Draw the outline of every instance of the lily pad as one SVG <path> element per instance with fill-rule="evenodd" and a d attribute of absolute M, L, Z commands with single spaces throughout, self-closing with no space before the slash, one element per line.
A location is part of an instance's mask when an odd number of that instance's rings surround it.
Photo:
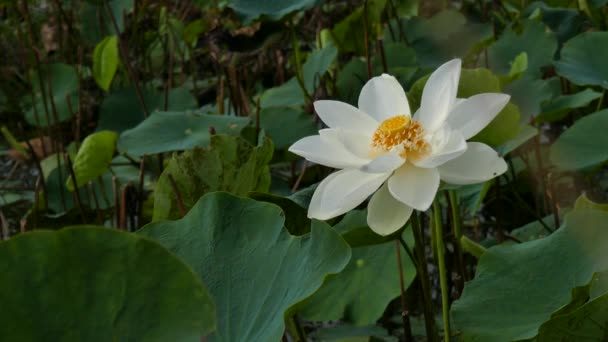
<path fill-rule="evenodd" d="M 261 17 L 266 17 L 272 20 L 279 20 L 285 16 L 293 12 L 307 9 L 313 6 L 319 2 L 319 0 L 286 0 L 264 1 L 262 2 L 254 0 L 231 0 L 227 2 L 228 7 L 232 8 L 242 19 L 245 24 L 247 24 Z"/>
<path fill-rule="evenodd" d="M 504 86 L 504 92 L 511 95 L 511 102 L 519 107 L 521 115 L 521 123 L 528 123 L 530 119 L 542 113 L 541 105 L 545 102 L 549 101 L 561 92 L 559 78 L 555 77 L 547 80 L 531 78 L 528 74 Z"/>
<path fill-rule="evenodd" d="M 555 63 L 557 73 L 578 85 L 596 85 L 608 89 L 608 65 L 605 60 L 604 56 L 608 55 L 608 32 L 585 32 L 573 38 L 564 44 L 561 53 L 561 59 Z"/>
<path fill-rule="evenodd" d="M 134 88 L 122 88 L 111 93 L 105 98 L 100 107 L 100 116 L 97 130 L 110 130 L 120 133 L 125 130 L 133 128 L 145 119 L 145 115 L 139 102 Z M 168 105 L 167 107 L 169 111 L 183 111 L 196 109 L 198 105 L 197 101 L 187 89 L 181 87 L 172 89 L 168 92 Z M 164 108 L 164 95 L 156 90 L 145 89 L 143 92 L 143 97 L 148 110 L 152 113 L 156 111 L 162 111 Z"/>
<path fill-rule="evenodd" d="M 112 21 L 106 10 L 102 1 L 92 0 L 82 2 L 79 15 L 82 35 L 86 42 L 94 46 L 109 34 L 116 34 Z M 109 0 L 108 4 L 115 19 L 120 33 L 123 33 L 125 26 L 123 12 L 129 13 L 134 6 L 134 0 Z"/>
<path fill-rule="evenodd" d="M 176 187 L 180 194 L 186 211 L 192 208 L 203 195 L 212 191 L 226 191 L 242 196 L 251 191 L 268 191 L 270 184 L 270 174 L 268 164 L 272 158 L 273 148 L 272 142 L 267 138 L 263 138 L 260 146 L 253 146 L 242 138 L 222 135 L 213 135 L 209 148 L 201 149 L 195 149 L 173 157 L 159 178 L 154 195 L 154 208 L 153 221 L 168 219 L 176 219 L 181 217 L 178 207 L 176 196 L 170 181 L 169 174 L 174 179 Z"/>
<path fill-rule="evenodd" d="M 593 101 L 601 97 L 601 93 L 593 91 L 592 89 L 586 89 L 575 94 L 559 96 L 542 105 L 542 114 L 537 117 L 538 120 L 545 121 L 555 121 L 563 119 L 569 112 L 572 109 L 584 107 L 588 105 Z"/>
<path fill-rule="evenodd" d="M 318 85 L 320 80 L 333 63 L 337 56 L 337 48 L 330 44 L 323 48 L 312 52 L 302 67 L 303 79 L 304 86 L 309 94 L 312 94 Z M 275 107 L 300 107 L 305 104 L 305 96 L 296 77 L 292 78 L 280 86 L 268 89 L 260 96 L 260 105 L 262 108 Z"/>
<path fill-rule="evenodd" d="M 214 330 L 215 324 L 214 304 L 207 290 L 192 270 L 156 242 L 131 234 L 100 227 L 81 226 L 57 231 L 39 231 L 22 234 L 0 244 L 0 272 L 3 276 L 0 289 L 3 294 L 0 317 L 5 327 L 0 330 L 0 339 L 8 341 L 67 341 L 72 340 L 95 341 L 165 341 L 170 340 L 197 341 Z"/>
<path fill-rule="evenodd" d="M 528 339 L 536 336 L 542 323 L 548 320 L 557 309 L 569 302 L 571 288 L 589 283 L 593 273 L 608 269 L 608 253 L 605 247 L 608 237 L 608 213 L 596 210 L 582 209 L 573 211 L 566 215 L 565 220 L 561 228 L 546 238 L 508 246 L 498 246 L 490 248 L 480 258 L 475 279 L 466 284 L 461 298 L 452 305 L 452 314 L 456 326 L 462 333 L 461 337 L 463 341 L 498 341 Z"/>
<path fill-rule="evenodd" d="M 118 141 L 118 151 L 135 156 L 149 155 L 164 152 L 186 150 L 205 146 L 209 143 L 210 135 L 209 131 L 212 126 L 217 134 L 224 134 L 237 135 L 249 122 L 248 118 L 234 116 L 201 114 L 193 111 L 183 112 L 155 112 L 137 126 L 122 133 Z"/>
<path fill-rule="evenodd" d="M 542 22 L 533 20 L 524 21 L 523 30 L 519 35 L 510 29 L 506 30 L 502 37 L 489 47 L 488 52 L 489 66 L 497 75 L 508 75 L 511 69 L 511 64 L 521 52 L 526 52 L 528 60 L 528 67 L 525 73 L 529 75 L 533 78 L 540 78 L 542 75 L 542 68 L 552 64 L 554 55 L 557 48 L 557 40 L 555 36 Z"/>
<path fill-rule="evenodd" d="M 34 72 L 31 78 L 34 96 L 33 104 L 31 97 L 27 96 L 24 105 L 27 109 L 24 115 L 27 122 L 32 125 L 36 125 L 36 112 L 41 126 L 45 127 L 47 123 L 45 112 L 45 105 L 43 99 L 46 99 L 46 105 L 51 125 L 55 125 L 55 118 L 51 103 L 54 103 L 59 122 L 63 122 L 71 118 L 72 114 L 66 98 L 69 97 L 74 111 L 78 110 L 78 88 L 79 86 L 78 75 L 74 67 L 66 64 L 57 63 L 47 65 L 41 67 L 41 74 Z M 49 81 L 52 92 L 52 98 L 50 97 L 49 86 Z M 43 85 L 43 89 L 40 88 L 40 81 Z M 43 91 L 46 96 L 43 98 Z"/>
<path fill-rule="evenodd" d="M 557 166 L 565 170 L 575 170 L 593 166 L 608 160 L 608 136 L 605 131 L 608 126 L 608 110 L 603 110 L 584 117 L 580 119 L 560 136 L 550 148 L 550 160 Z"/>
<path fill-rule="evenodd" d="M 278 206 L 220 192 L 214 192 L 204 196 L 182 220 L 151 223 L 140 230 L 138 234 L 155 239 L 191 266 L 208 286 L 217 308 L 218 326 L 210 341 L 279 341 L 284 331 L 284 313 L 292 306 L 310 295 L 318 289 L 327 275 L 342 271 L 350 258 L 350 249 L 337 233 L 323 222 L 313 221 L 310 234 L 300 237 L 291 236 L 284 227 L 284 215 Z"/>
<path fill-rule="evenodd" d="M 291 107 L 271 107 L 260 110 L 260 125 L 272 139 L 277 149 L 286 149 L 292 144 L 303 137 L 317 134 L 318 128 L 313 116 L 302 111 Z"/>
<path fill-rule="evenodd" d="M 357 326 L 361 326 L 373 324 L 382 316 L 388 304 L 400 294 L 399 276 L 396 253 L 395 240 L 367 246 L 353 247 L 351 260 L 344 270 L 338 274 L 328 278 L 317 292 L 297 307 L 299 312 L 305 319 L 316 321 L 338 320 L 343 319 Z M 415 268 L 404 249 L 401 249 L 401 261 L 403 269 L 405 286 L 409 287 L 416 275 Z M 347 227 L 343 223 L 340 228 L 345 234 L 366 224 L 365 220 L 366 212 L 362 211 L 363 215 L 358 215 L 360 219 L 352 219 L 347 216 L 358 216 L 352 211 L 341 221 L 348 220 Z M 409 246 L 413 247 L 413 237 L 411 229 L 407 229 L 402 235 Z"/>
<path fill-rule="evenodd" d="M 476 44 L 488 38 L 492 37 L 492 30 L 490 25 L 468 22 L 465 16 L 456 10 L 444 10 L 427 19 L 419 16 L 415 16 L 405 22 L 403 28 L 408 42 L 412 48 L 416 51 L 416 55 L 421 67 L 426 68 L 435 68 L 447 61 L 456 57 L 464 58 Z M 397 31 L 395 35 L 401 31 L 398 25 L 393 25 L 393 31 Z M 387 39 L 390 32 L 385 31 L 385 39 Z"/>

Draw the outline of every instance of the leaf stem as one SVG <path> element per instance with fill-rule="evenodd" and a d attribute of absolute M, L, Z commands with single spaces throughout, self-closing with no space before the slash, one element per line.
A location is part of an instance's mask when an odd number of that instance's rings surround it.
<path fill-rule="evenodd" d="M 596 111 L 600 111 L 603 100 L 605 95 L 606 89 L 603 89 L 600 97 L 597 104 Z"/>
<path fill-rule="evenodd" d="M 449 290 L 447 282 L 447 276 L 448 276 L 445 262 L 444 247 L 442 223 L 442 214 L 440 204 L 438 199 L 436 199 L 433 204 L 433 223 L 436 239 L 436 249 L 437 261 L 439 269 L 440 283 L 441 290 L 442 312 L 444 331 L 444 341 L 449 342 L 451 333 L 449 315 Z"/>

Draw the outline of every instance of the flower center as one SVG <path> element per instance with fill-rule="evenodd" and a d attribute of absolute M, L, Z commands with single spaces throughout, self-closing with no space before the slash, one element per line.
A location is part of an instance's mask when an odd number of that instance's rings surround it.
<path fill-rule="evenodd" d="M 396 147 L 401 149 L 400 155 L 405 158 L 407 157 L 416 157 L 429 151 L 429 146 L 423 137 L 424 130 L 418 121 L 412 120 L 408 116 L 402 115 L 398 115 L 383 121 L 374 133 L 371 144 L 373 149 L 387 152 Z"/>

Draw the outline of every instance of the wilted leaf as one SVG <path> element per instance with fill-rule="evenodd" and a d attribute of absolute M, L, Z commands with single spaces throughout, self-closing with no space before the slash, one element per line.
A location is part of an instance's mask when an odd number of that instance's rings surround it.
<path fill-rule="evenodd" d="M 173 157 L 159 178 L 154 196 L 154 210 L 153 221 L 165 219 L 175 219 L 181 217 L 179 212 L 175 193 L 169 179 L 170 174 L 175 181 L 176 186 L 181 196 L 186 210 L 194 206 L 202 195 L 212 191 L 227 191 L 239 195 L 244 195 L 250 191 L 268 191 L 270 184 L 270 175 L 268 165 L 273 155 L 273 145 L 269 138 L 264 138 L 259 146 L 253 146 L 242 138 L 222 135 L 213 135 L 211 139 L 210 146 L 204 149 L 195 149 Z"/>

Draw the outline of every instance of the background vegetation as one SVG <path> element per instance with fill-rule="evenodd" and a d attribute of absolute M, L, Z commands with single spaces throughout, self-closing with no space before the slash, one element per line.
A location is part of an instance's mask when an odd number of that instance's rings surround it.
<path fill-rule="evenodd" d="M 279 340 L 374 341 L 455 339 L 465 341 L 539 340 L 604 341 L 608 333 L 608 207 L 603 203 L 607 198 L 608 90 L 608 8 L 605 0 L 552 1 L 272 0 L 72 0 L 24 1 L 0 0 L 0 117 L 3 137 L 0 176 L 0 278 L 0 334 L 3 340 L 154 340 L 275 341 Z M 472 139 L 491 145 L 510 163 L 507 174 L 479 185 L 442 188 L 441 210 L 419 216 L 425 235 L 414 235 L 410 226 L 389 237 L 376 237 L 366 225 L 364 206 L 326 223 L 306 218 L 306 211 L 315 185 L 332 171 L 306 162 L 287 152 L 289 145 L 323 127 L 311 106 L 316 99 L 336 99 L 356 105 L 359 91 L 368 78 L 385 72 L 396 76 L 405 89 L 414 112 L 428 74 L 454 56 L 464 59 L 459 98 L 487 92 L 510 93 L 511 102 L 486 129 Z M 448 270 L 447 299 L 441 300 L 437 261 L 444 253 Z"/>

